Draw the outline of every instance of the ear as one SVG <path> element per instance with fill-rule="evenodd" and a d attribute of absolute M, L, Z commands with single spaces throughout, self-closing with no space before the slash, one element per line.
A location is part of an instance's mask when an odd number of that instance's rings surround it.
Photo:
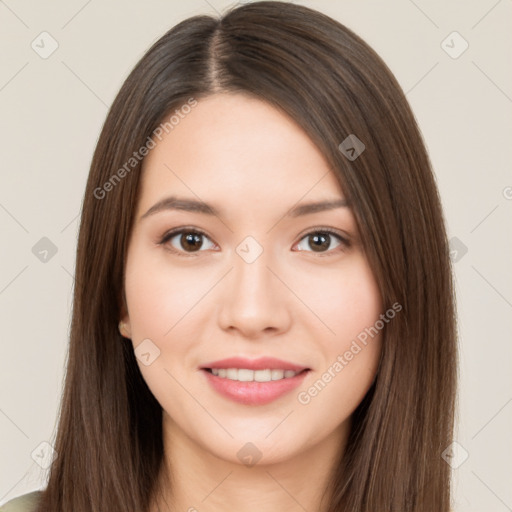
<path fill-rule="evenodd" d="M 126 303 L 123 296 L 123 299 L 121 309 L 121 316 L 119 324 L 119 331 L 123 337 L 127 338 L 131 338 L 131 325 L 129 315 L 127 311 Z"/>
<path fill-rule="evenodd" d="M 127 338 L 131 338 L 131 326 L 128 314 L 122 316 L 120 323 L 119 321 L 119 331 L 123 337 Z"/>

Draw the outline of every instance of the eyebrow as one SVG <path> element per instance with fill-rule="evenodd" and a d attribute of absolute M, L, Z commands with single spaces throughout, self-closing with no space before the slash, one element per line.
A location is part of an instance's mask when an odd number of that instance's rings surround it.
<path fill-rule="evenodd" d="M 155 204 L 145 213 L 140 217 L 139 221 L 157 213 L 168 210 L 174 210 L 211 215 L 220 216 L 220 210 L 212 205 L 194 199 L 182 198 L 175 196 L 170 196 L 159 201 Z M 340 198 L 335 199 L 313 202 L 298 205 L 292 208 L 287 212 L 287 216 L 296 217 L 319 212 L 348 206 L 346 199 Z"/>

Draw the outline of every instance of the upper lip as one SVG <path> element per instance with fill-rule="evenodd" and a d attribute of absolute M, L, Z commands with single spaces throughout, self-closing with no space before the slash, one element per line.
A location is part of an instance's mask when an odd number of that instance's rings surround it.
<path fill-rule="evenodd" d="M 225 369 L 232 368 L 257 370 L 270 369 L 274 369 L 291 370 L 297 372 L 310 368 L 286 361 L 271 357 L 262 357 L 255 359 L 249 359 L 241 357 L 231 357 L 208 363 L 206 363 L 200 367 L 203 369 L 209 369 L 216 368 Z"/>

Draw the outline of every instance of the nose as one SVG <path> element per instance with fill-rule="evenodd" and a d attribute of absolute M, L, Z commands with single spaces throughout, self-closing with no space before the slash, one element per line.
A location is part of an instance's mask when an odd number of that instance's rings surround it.
<path fill-rule="evenodd" d="M 284 332 L 290 327 L 291 319 L 291 293 L 277 276 L 279 272 L 279 265 L 274 262 L 270 261 L 269 252 L 264 250 L 254 261 L 246 260 L 237 253 L 233 254 L 233 267 L 223 281 L 220 291 L 218 307 L 218 323 L 222 330 L 236 332 L 246 338 L 255 339 Z"/>

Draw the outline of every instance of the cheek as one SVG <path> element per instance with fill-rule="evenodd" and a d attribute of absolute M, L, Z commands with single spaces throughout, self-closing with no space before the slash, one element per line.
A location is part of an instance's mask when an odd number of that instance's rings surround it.
<path fill-rule="evenodd" d="M 361 401 L 374 379 L 380 358 L 382 331 L 374 326 L 381 326 L 382 302 L 380 292 L 373 274 L 365 259 L 360 256 L 351 260 L 342 273 L 330 272 L 328 278 L 315 280 L 308 277 L 311 293 L 311 308 L 324 324 L 321 328 L 322 335 L 316 337 L 319 349 L 324 353 L 320 367 L 316 368 L 318 383 L 312 383 L 315 389 L 306 389 L 303 404 L 314 398 L 315 408 L 331 408 L 333 403 L 342 404 L 333 417 L 337 422 L 343 420 Z"/>
<path fill-rule="evenodd" d="M 127 262 L 126 271 L 125 287 L 133 341 L 147 337 L 159 339 L 163 338 L 175 324 L 189 312 L 211 286 L 212 277 L 207 274 L 194 272 L 178 266 L 173 267 L 165 262 L 165 255 L 163 251 L 151 253 L 134 248 Z"/>
<path fill-rule="evenodd" d="M 164 406 L 169 397 L 180 397 L 180 388 L 173 377 L 183 380 L 179 374 L 181 367 L 188 368 L 189 352 L 196 342 L 189 342 L 197 338 L 191 330 L 188 313 L 193 312 L 193 307 L 208 288 L 198 275 L 170 265 L 166 263 L 159 251 L 148 251 L 133 245 L 126 264 L 125 290 L 131 330 L 133 347 L 137 356 L 137 348 L 145 343 L 152 355 L 159 354 L 146 366 L 141 359 L 137 358 L 138 365 L 145 381 L 158 401 Z M 175 400 L 171 406 L 175 409 L 180 407 L 180 400 Z M 147 343 L 148 338 L 153 344 Z"/>
<path fill-rule="evenodd" d="M 332 270 L 305 277 L 304 291 L 309 290 L 306 303 L 324 325 L 323 330 L 325 334 L 323 338 L 331 349 L 341 349 L 354 338 L 377 321 L 381 313 L 382 303 L 379 290 L 373 274 L 366 261 L 361 255 L 348 261 L 346 266 L 337 271 Z"/>

